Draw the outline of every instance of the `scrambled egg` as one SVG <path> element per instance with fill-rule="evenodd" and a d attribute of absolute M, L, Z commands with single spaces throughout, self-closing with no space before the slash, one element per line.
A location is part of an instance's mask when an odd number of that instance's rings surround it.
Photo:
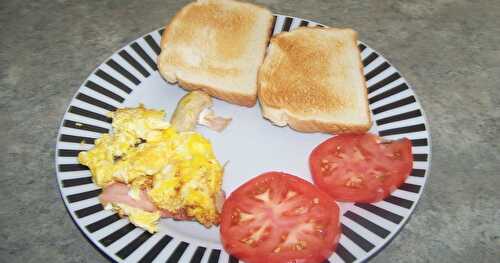
<path fill-rule="evenodd" d="M 78 157 L 79 161 L 90 168 L 93 180 L 98 186 L 105 187 L 115 182 L 127 183 L 130 187 L 129 196 L 139 201 L 139 192 L 145 190 L 148 196 L 157 208 L 164 210 L 174 215 L 183 215 L 195 219 L 202 224 L 208 227 L 219 223 L 219 214 L 215 204 L 215 199 L 221 188 L 223 169 L 214 154 L 210 142 L 201 135 L 195 132 L 177 132 L 164 118 L 165 112 L 158 110 L 146 109 L 142 105 L 136 108 L 120 109 L 111 114 L 113 132 L 105 135 L 96 140 L 94 148 L 86 152 L 81 152 Z M 128 215 L 131 222 L 152 232 L 157 231 L 157 222 L 160 216 L 160 212 L 149 212 L 123 204 L 113 204 L 113 209 L 122 214 Z"/>
<path fill-rule="evenodd" d="M 160 211 L 152 212 L 148 212 L 141 209 L 129 206 L 125 204 L 119 203 L 111 204 L 111 208 L 119 213 L 120 216 L 128 215 L 129 219 L 133 224 L 146 230 L 151 233 L 157 232 L 158 230 L 157 223 L 160 217 Z"/>

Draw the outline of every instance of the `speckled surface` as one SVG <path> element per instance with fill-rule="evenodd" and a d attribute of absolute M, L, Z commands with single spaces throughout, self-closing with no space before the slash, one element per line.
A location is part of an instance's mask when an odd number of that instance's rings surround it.
<path fill-rule="evenodd" d="M 420 0 L 408 1 L 331 1 L 319 2 L 275 0 L 258 2 L 269 7 L 273 12 L 306 18 L 332 26 L 356 28 L 363 40 L 386 56 L 403 74 L 413 86 L 426 112 L 430 123 L 433 146 L 431 175 L 420 203 L 410 221 L 390 245 L 374 258 L 371 262 L 499 262 L 500 256 L 500 104 L 500 1 L 485 1 Z M 59 122 L 72 96 L 89 73 L 108 56 L 130 41 L 165 24 L 186 1 L 159 0 L 143 1 L 73 1 L 69 0 L 21 1 L 0 1 L 0 111 L 1 148 L 0 163 L 0 262 L 102 262 L 107 260 L 90 245 L 71 220 L 65 209 L 56 186 L 54 164 L 54 146 Z"/>

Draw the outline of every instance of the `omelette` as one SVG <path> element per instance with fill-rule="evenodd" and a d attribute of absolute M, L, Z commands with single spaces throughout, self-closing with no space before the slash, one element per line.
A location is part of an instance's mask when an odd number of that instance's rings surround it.
<path fill-rule="evenodd" d="M 158 231 L 158 222 L 161 216 L 182 220 L 195 220 L 205 226 L 210 227 L 219 223 L 219 215 L 223 169 L 213 151 L 210 141 L 197 132 L 190 130 L 177 131 L 177 127 L 164 120 L 165 114 L 162 110 L 147 109 L 141 104 L 139 107 L 119 109 L 111 113 L 112 123 L 112 132 L 103 135 L 95 141 L 95 147 L 78 155 L 79 162 L 89 167 L 94 183 L 104 189 L 99 199 L 105 208 L 115 210 L 122 216 L 127 216 L 132 223 L 152 233 Z"/>

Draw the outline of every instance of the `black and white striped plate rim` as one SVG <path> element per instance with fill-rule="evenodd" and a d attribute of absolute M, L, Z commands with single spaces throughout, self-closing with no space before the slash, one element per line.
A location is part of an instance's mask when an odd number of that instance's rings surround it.
<path fill-rule="evenodd" d="M 69 213 L 76 224 L 86 237 L 105 255 L 113 261 L 142 262 L 164 261 L 171 262 L 238 262 L 238 259 L 229 255 L 220 247 L 209 247 L 187 241 L 162 233 L 151 234 L 131 224 L 128 220 L 120 218 L 112 212 L 103 209 L 97 198 L 101 190 L 91 182 L 89 169 L 77 163 L 76 157 L 80 151 L 90 149 L 96 139 L 103 133 L 107 133 L 111 126 L 107 113 L 121 107 L 124 100 L 138 85 L 153 74 L 157 74 L 156 58 L 160 52 L 159 43 L 163 29 L 159 29 L 147 34 L 131 43 L 115 53 L 90 74 L 71 101 L 63 118 L 57 139 L 55 159 L 58 183 L 61 195 Z M 360 262 L 365 261 L 383 249 L 401 229 L 412 213 L 422 193 L 430 166 L 431 149 L 429 127 L 422 108 L 412 89 L 398 71 L 381 55 L 360 41 L 359 46 L 361 52 L 368 89 L 368 96 L 375 128 L 380 135 L 390 139 L 404 136 L 412 139 L 414 158 L 414 169 L 405 183 L 388 198 L 375 204 L 356 204 L 341 216 L 342 234 L 335 253 L 327 260 L 331 262 Z M 289 16 L 275 15 L 273 34 L 294 29 L 300 26 L 325 26 L 311 21 Z"/>

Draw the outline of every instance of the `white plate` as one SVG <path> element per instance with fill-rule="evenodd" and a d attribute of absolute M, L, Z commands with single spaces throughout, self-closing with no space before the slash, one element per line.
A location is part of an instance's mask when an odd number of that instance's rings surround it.
<path fill-rule="evenodd" d="M 159 46 L 162 30 L 158 30 L 141 37 L 115 53 L 95 70 L 82 85 L 72 100 L 62 120 L 57 141 L 56 162 L 57 178 L 63 200 L 73 220 L 88 239 L 111 260 L 133 262 L 237 262 L 238 260 L 225 252 L 219 241 L 218 227 L 207 229 L 196 222 L 180 222 L 163 218 L 160 223 L 160 231 L 154 235 L 134 226 L 126 219 L 121 219 L 112 212 L 104 210 L 97 198 L 101 190 L 93 184 L 87 167 L 79 164 L 76 158 L 78 152 L 91 148 L 94 140 L 111 128 L 110 121 L 105 114 L 118 108 L 136 106 L 141 103 L 150 108 L 163 109 L 169 114 L 173 112 L 177 102 L 186 92 L 180 88 L 166 83 L 158 73 L 155 61 L 160 50 Z M 405 224 L 420 198 L 427 178 L 430 162 L 430 147 L 429 128 L 422 109 L 409 85 L 396 69 L 379 54 L 361 42 L 360 46 L 368 88 L 370 108 L 374 122 L 371 132 L 392 139 L 407 137 L 413 141 L 414 168 L 404 185 L 383 201 L 371 204 L 340 203 L 342 214 L 342 235 L 336 252 L 329 258 L 329 262 L 363 262 L 384 248 Z M 294 174 L 311 181 L 307 162 L 310 151 L 329 136 L 325 134 L 305 134 L 274 126 L 262 118 L 258 104 L 252 108 L 240 107 L 216 100 L 214 107 L 219 114 L 233 117 L 233 123 L 221 134 L 202 128 L 198 130 L 212 141 L 216 154 L 221 163 L 227 162 L 222 189 L 229 193 L 244 182 L 265 171 L 277 170 Z M 301 26 L 323 26 L 310 21 L 276 14 L 274 34 Z"/>

